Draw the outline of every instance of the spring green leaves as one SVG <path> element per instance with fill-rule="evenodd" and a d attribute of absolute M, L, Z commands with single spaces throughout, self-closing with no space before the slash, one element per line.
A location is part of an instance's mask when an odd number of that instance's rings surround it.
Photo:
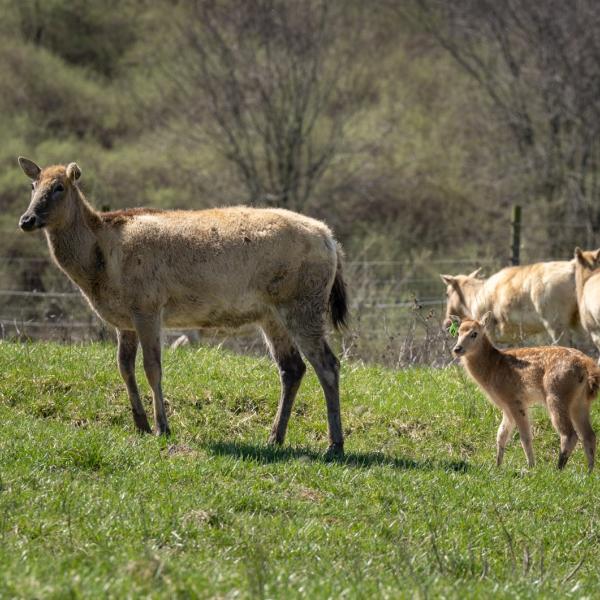
<path fill-rule="evenodd" d="M 448 328 L 448 333 L 453 337 L 458 337 L 459 323 L 458 321 L 454 320 L 453 320 Z"/>

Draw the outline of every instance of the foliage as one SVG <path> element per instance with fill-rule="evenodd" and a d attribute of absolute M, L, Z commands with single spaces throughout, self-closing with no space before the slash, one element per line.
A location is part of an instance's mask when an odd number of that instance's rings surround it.
<path fill-rule="evenodd" d="M 545 3 L 506 0 L 446 2 L 437 0 L 418 0 L 422 10 L 416 13 L 422 24 L 437 41 L 478 84 L 489 99 L 495 119 L 512 134 L 515 147 L 522 159 L 523 172 L 531 177 L 530 192 L 542 197 L 556 220 L 583 220 L 593 232 L 600 228 L 598 171 L 600 167 L 600 144 L 599 140 L 600 106 L 597 89 L 600 78 L 600 53 L 595 41 L 600 33 L 600 13 L 597 3 L 590 1 L 567 3 L 553 0 Z M 563 250 L 564 239 L 555 240 L 556 250 Z"/>
<path fill-rule="evenodd" d="M 167 80 L 176 87 L 177 94 L 170 95 L 173 112 L 185 116 L 175 120 L 181 137 L 190 137 L 195 144 L 212 143 L 228 164 L 237 174 L 247 193 L 248 201 L 298 210 L 303 208 L 344 143 L 344 130 L 366 95 L 361 88 L 358 72 L 359 46 L 356 38 L 362 13 L 356 9 L 349 11 L 342 4 L 313 0 L 299 0 L 293 3 L 277 0 L 251 0 L 232 8 L 229 2 L 215 3 L 197 0 L 175 17 L 175 27 L 172 37 L 176 46 L 174 60 L 167 67 Z M 358 13 L 351 20 L 347 14 Z"/>
<path fill-rule="evenodd" d="M 16 4 L 15 8 L 20 32 L 25 41 L 47 49 L 71 64 L 88 67 L 100 74 L 110 77 L 117 72 L 124 53 L 135 43 L 136 33 L 134 3 L 120 0 L 107 0 L 91 3 L 84 0 L 71 0 L 67 3 L 63 0 L 25 0 Z"/>

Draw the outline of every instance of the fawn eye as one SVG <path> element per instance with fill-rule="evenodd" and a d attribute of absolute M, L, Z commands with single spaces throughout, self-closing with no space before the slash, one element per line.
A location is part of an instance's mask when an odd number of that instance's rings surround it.
<path fill-rule="evenodd" d="M 476 331 L 473 331 L 470 335 L 471 338 L 474 339 L 476 338 L 478 334 L 477 333 Z"/>

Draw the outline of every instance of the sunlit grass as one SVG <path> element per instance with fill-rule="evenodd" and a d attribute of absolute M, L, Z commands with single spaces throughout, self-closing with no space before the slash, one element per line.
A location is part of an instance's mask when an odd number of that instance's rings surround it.
<path fill-rule="evenodd" d="M 324 461 L 327 438 L 324 402 L 314 374 L 309 372 L 300 390 L 284 448 L 272 449 L 265 444 L 279 395 L 277 371 L 269 359 L 244 358 L 215 349 L 182 349 L 166 352 L 164 384 L 174 436 L 168 440 L 135 434 L 124 388 L 114 363 L 115 348 L 109 345 L 68 346 L 0 343 L 0 572 L 0 597 L 292 597 L 385 597 L 594 596 L 598 587 L 599 475 L 586 476 L 583 453 L 579 447 L 564 472 L 555 470 L 559 443 L 542 409 L 534 413 L 534 447 L 539 466 L 528 472 L 518 440 L 510 446 L 503 469 L 494 467 L 494 441 L 500 416 L 457 368 L 396 371 L 345 363 L 342 367 L 342 401 L 347 457 L 342 463 Z M 142 383 L 147 409 L 151 409 L 146 383 Z"/>

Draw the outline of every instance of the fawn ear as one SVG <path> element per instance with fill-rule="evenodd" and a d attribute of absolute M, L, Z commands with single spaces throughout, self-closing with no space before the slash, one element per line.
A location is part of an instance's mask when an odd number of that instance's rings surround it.
<path fill-rule="evenodd" d="M 20 166 L 26 175 L 32 180 L 36 180 L 41 172 L 41 168 L 34 162 L 24 157 L 20 156 L 18 158 L 18 162 Z"/>
<path fill-rule="evenodd" d="M 448 275 L 440 274 L 442 281 L 448 285 L 453 285 L 451 284 L 455 281 L 455 277 Z"/>
<path fill-rule="evenodd" d="M 479 321 L 481 326 L 485 329 L 489 329 L 492 323 L 493 319 L 493 315 L 491 311 L 487 311 Z"/>
<path fill-rule="evenodd" d="M 584 262 L 583 252 L 580 247 L 576 247 L 574 251 L 574 256 L 578 261 L 582 263 Z"/>
<path fill-rule="evenodd" d="M 72 181 L 78 180 L 81 176 L 82 172 L 79 166 L 75 162 L 71 162 L 66 169 L 66 174 L 68 178 Z"/>
<path fill-rule="evenodd" d="M 594 261 L 597 263 L 599 261 L 600 257 L 600 249 L 598 249 L 593 253 Z"/>
<path fill-rule="evenodd" d="M 467 276 L 470 278 L 479 278 L 481 274 L 482 268 L 483 267 L 479 267 Z"/>

